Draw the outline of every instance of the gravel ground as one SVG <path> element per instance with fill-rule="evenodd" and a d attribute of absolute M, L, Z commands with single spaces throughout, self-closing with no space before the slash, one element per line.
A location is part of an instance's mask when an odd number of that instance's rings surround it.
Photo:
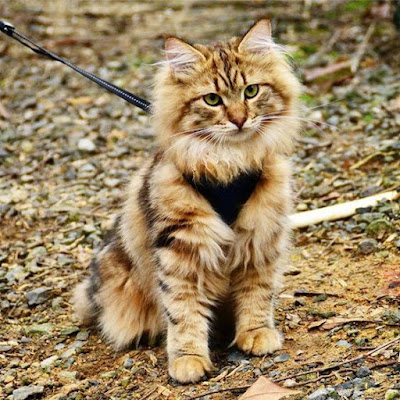
<path fill-rule="evenodd" d="M 296 399 L 394 399 L 400 396 L 399 342 L 371 355 L 371 350 L 400 335 L 400 201 L 380 203 L 376 208 L 359 209 L 356 215 L 345 220 L 320 224 L 294 232 L 295 246 L 286 281 L 277 301 L 277 324 L 287 337 L 283 349 L 270 357 L 250 358 L 234 350 L 218 349 L 213 355 L 218 371 L 206 381 L 196 385 L 180 386 L 167 378 L 165 353 L 162 347 L 147 347 L 116 353 L 92 330 L 81 329 L 73 318 L 70 300 L 72 288 L 83 276 L 94 249 L 98 246 L 122 200 L 124 186 L 155 146 L 148 116 L 57 63 L 39 57 L 2 35 L 0 47 L 0 396 L 9 399 L 41 398 L 50 399 L 190 399 L 210 391 L 221 390 L 202 399 L 237 399 L 241 391 L 223 390 L 251 384 L 262 375 L 300 391 Z M 244 31 L 256 19 L 269 14 L 276 26 L 275 37 L 291 50 L 298 74 L 304 82 L 304 131 L 293 157 L 298 211 L 304 211 L 396 189 L 400 184 L 400 40 L 390 20 L 393 11 L 389 2 L 380 6 L 368 0 L 303 2 L 225 1 L 177 1 L 165 2 L 57 0 L 50 2 L 13 0 L 0 3 L 0 17 L 13 22 L 17 28 L 58 54 L 143 97 L 150 98 L 154 64 L 161 56 L 163 34 L 178 34 L 193 41 L 222 40 Z M 340 67 L 341 76 L 327 70 L 317 79 L 315 68 L 331 67 L 357 58 L 357 52 L 363 53 L 355 73 Z M 344 360 L 362 356 L 359 360 L 325 372 L 316 370 Z M 372 34 L 363 51 L 363 42 L 368 31 Z M 304 375 L 286 378 L 302 371 Z"/>

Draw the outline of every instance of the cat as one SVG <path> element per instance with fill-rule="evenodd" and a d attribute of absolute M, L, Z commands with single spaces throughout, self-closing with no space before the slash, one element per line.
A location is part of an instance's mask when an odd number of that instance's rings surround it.
<path fill-rule="evenodd" d="M 144 334 L 152 338 L 166 332 L 169 375 L 180 383 L 196 382 L 213 369 L 209 347 L 209 333 L 213 323 L 215 307 L 223 302 L 233 307 L 235 322 L 233 344 L 246 353 L 263 356 L 282 347 L 282 337 L 274 325 L 273 295 L 280 281 L 290 240 L 290 225 L 288 219 L 292 206 L 290 152 L 299 129 L 298 104 L 300 85 L 284 53 L 271 39 L 271 26 L 268 19 L 261 19 L 242 37 L 236 37 L 227 42 L 193 46 L 176 37 L 168 37 L 165 41 L 166 59 L 155 78 L 153 124 L 157 137 L 157 151 L 128 186 L 124 205 L 111 232 L 90 265 L 91 275 L 76 287 L 74 298 L 77 313 L 83 323 L 96 323 L 107 340 L 118 350 L 138 341 Z"/>

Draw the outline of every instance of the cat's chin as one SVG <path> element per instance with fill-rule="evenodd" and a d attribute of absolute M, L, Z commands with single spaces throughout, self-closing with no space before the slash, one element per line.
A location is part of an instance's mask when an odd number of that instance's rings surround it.
<path fill-rule="evenodd" d="M 224 141 L 227 143 L 235 143 L 242 142 L 250 140 L 255 137 L 256 133 L 257 135 L 257 130 L 250 128 L 246 128 L 244 129 L 240 129 L 233 131 L 228 134 L 224 134 Z"/>

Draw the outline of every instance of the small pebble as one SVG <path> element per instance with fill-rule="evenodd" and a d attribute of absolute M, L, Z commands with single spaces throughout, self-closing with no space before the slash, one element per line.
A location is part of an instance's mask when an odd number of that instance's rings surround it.
<path fill-rule="evenodd" d="M 361 253 L 364 254 L 370 254 L 374 252 L 377 248 L 378 246 L 378 242 L 374 239 L 366 238 L 368 239 L 364 239 L 359 242 L 358 247 Z"/>
<path fill-rule="evenodd" d="M 16 389 L 12 392 L 13 400 L 23 400 L 28 398 L 28 397 L 33 395 L 42 393 L 44 390 L 44 386 L 23 386 L 23 387 Z"/>
<path fill-rule="evenodd" d="M 132 358 L 128 358 L 124 361 L 123 366 L 123 367 L 127 369 L 131 369 L 133 365 L 133 360 Z"/>
<path fill-rule="evenodd" d="M 345 340 L 340 340 L 337 342 L 337 346 L 342 347 L 348 348 L 352 347 L 352 344 Z"/>
<path fill-rule="evenodd" d="M 290 359 L 290 355 L 285 353 L 280 355 L 279 355 L 275 357 L 274 358 L 274 362 L 279 363 L 284 362 Z"/>
<path fill-rule="evenodd" d="M 356 377 L 363 378 L 369 376 L 371 374 L 371 370 L 367 367 L 362 366 L 362 367 L 359 368 L 356 374 L 358 376 Z"/>
<path fill-rule="evenodd" d="M 283 386 L 286 387 L 291 388 L 289 387 L 294 387 L 297 383 L 294 379 L 288 379 L 283 382 Z"/>
<path fill-rule="evenodd" d="M 40 366 L 44 369 L 45 369 L 53 365 L 54 363 L 58 358 L 58 356 L 56 355 L 49 357 L 44 360 L 40 363 Z"/>
<path fill-rule="evenodd" d="M 68 380 L 72 380 L 70 381 L 76 380 L 78 376 L 78 372 L 76 371 L 61 371 L 59 375 L 60 377 L 65 379 Z"/>
<path fill-rule="evenodd" d="M 274 362 L 270 360 L 265 362 L 264 362 L 261 367 L 261 370 L 264 374 L 266 371 L 266 370 L 270 368 L 270 367 L 274 365 Z"/>
<path fill-rule="evenodd" d="M 78 149 L 82 151 L 93 152 L 96 148 L 96 147 L 92 140 L 85 138 L 81 139 L 80 139 L 78 143 Z"/>
<path fill-rule="evenodd" d="M 336 391 L 331 387 L 326 387 L 328 388 L 323 388 L 319 389 L 312 393 L 308 396 L 308 400 L 325 400 L 329 398 L 331 394 L 332 394 Z"/>
<path fill-rule="evenodd" d="M 52 289 L 47 287 L 42 287 L 35 289 L 24 294 L 28 302 L 28 305 L 36 305 L 41 304 L 47 301 L 50 296 L 51 292 Z"/>
<path fill-rule="evenodd" d="M 232 351 L 228 356 L 227 360 L 229 361 L 227 362 L 240 362 L 247 361 L 243 353 L 242 353 L 238 351 Z"/>
<path fill-rule="evenodd" d="M 386 391 L 384 400 L 391 400 L 400 399 L 400 391 L 392 389 L 390 389 Z"/>
<path fill-rule="evenodd" d="M 89 337 L 89 332 L 87 331 L 81 331 L 76 335 L 76 339 L 80 341 L 86 341 Z"/>
<path fill-rule="evenodd" d="M 44 323 L 42 324 L 34 324 L 29 327 L 28 328 L 28 333 L 39 333 L 43 334 L 50 333 L 53 331 L 53 324 L 51 323 Z"/>

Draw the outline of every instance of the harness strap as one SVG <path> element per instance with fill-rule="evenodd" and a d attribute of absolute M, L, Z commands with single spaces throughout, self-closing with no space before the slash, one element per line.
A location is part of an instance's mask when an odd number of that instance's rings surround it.
<path fill-rule="evenodd" d="M 232 225 L 237 218 L 242 208 L 248 200 L 254 191 L 261 177 L 262 172 L 258 170 L 253 170 L 244 172 L 237 176 L 230 182 L 226 184 L 217 181 L 209 180 L 206 176 L 202 176 L 196 181 L 192 175 L 184 174 L 184 179 L 211 204 L 212 208 L 218 213 L 223 221 L 228 225 Z"/>
<path fill-rule="evenodd" d="M 83 76 L 91 80 L 100 86 L 131 104 L 137 106 L 149 114 L 151 111 L 151 104 L 146 100 L 134 94 L 92 74 L 80 68 L 69 61 L 47 50 L 17 31 L 13 25 L 7 22 L 0 20 L 0 31 L 27 47 L 34 52 L 47 57 L 55 61 L 57 61 L 69 67 Z"/>

